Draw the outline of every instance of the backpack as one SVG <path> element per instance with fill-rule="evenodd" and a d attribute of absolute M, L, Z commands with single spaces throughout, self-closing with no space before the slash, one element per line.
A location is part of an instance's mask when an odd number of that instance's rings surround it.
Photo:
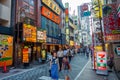
<path fill-rule="evenodd" d="M 70 65 L 68 61 L 64 62 L 64 68 L 65 70 L 69 70 L 70 69 Z"/>
<path fill-rule="evenodd" d="M 67 52 L 67 56 L 72 56 L 72 54 L 70 50 Z"/>

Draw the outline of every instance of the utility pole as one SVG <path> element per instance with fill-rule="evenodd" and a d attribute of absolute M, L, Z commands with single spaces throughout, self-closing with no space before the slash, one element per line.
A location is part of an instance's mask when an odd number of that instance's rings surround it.
<path fill-rule="evenodd" d="M 101 37 L 100 35 L 102 43 L 102 48 L 104 52 L 105 50 L 105 48 L 104 37 L 102 29 L 102 24 L 101 20 L 102 22 L 101 11 L 100 13 L 101 5 L 100 7 L 101 3 L 100 5 L 100 0 L 98 0 L 99 12 L 99 17 L 100 27 Z"/>

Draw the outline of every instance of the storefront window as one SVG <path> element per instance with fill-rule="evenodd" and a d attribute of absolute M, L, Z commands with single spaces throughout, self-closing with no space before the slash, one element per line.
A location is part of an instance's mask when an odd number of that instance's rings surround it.
<path fill-rule="evenodd" d="M 49 33 L 51 37 L 52 35 L 52 21 L 50 21 L 49 26 L 50 24 L 49 29 Z"/>
<path fill-rule="evenodd" d="M 55 28 L 55 23 L 53 23 L 53 35 L 55 38 L 55 31 L 56 33 Z"/>
<path fill-rule="evenodd" d="M 46 19 L 46 27 L 47 35 L 49 35 L 49 21 L 50 20 Z"/>
<path fill-rule="evenodd" d="M 40 18 L 41 20 L 42 29 L 46 29 L 46 18 L 43 16 Z"/>

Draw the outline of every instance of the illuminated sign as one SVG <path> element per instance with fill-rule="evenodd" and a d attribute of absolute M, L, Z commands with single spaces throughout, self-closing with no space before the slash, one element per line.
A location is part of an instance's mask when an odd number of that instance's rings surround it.
<path fill-rule="evenodd" d="M 85 3 L 82 7 L 82 11 L 88 10 L 88 5 L 86 4 Z"/>
<path fill-rule="evenodd" d="M 119 42 L 120 40 L 120 34 L 117 34 L 113 35 L 109 35 L 105 36 L 105 41 L 108 42 L 116 42 L 114 41 Z"/>
<path fill-rule="evenodd" d="M 41 14 L 46 17 L 58 24 L 60 23 L 60 16 L 58 16 L 45 7 L 42 7 L 42 11 Z"/>
<path fill-rule="evenodd" d="M 107 53 L 105 52 L 97 52 L 97 72 L 96 70 L 97 74 L 103 74 L 107 75 Z M 103 71 L 103 73 L 100 72 Z"/>
<path fill-rule="evenodd" d="M 52 0 L 42 0 L 42 2 L 46 5 L 56 13 L 59 15 L 60 15 L 60 9 L 56 2 L 55 2 Z"/>
<path fill-rule="evenodd" d="M 37 33 L 37 42 L 46 42 L 46 31 L 44 30 L 38 30 Z"/>
<path fill-rule="evenodd" d="M 29 61 L 29 54 L 28 47 L 26 45 L 23 49 L 23 60 L 22 58 L 23 63 L 28 63 Z"/>
<path fill-rule="evenodd" d="M 36 42 L 36 27 L 35 27 L 31 25 L 23 24 L 23 41 L 34 42 Z"/>

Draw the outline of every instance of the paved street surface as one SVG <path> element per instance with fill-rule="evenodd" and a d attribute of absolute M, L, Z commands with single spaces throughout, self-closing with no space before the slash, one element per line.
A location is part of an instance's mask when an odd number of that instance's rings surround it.
<path fill-rule="evenodd" d="M 73 58 L 71 62 L 71 65 L 72 69 L 69 73 L 70 80 L 118 80 L 114 73 L 114 72 L 109 73 L 109 75 L 108 76 L 96 75 L 95 71 L 93 69 L 92 71 L 91 65 L 91 61 L 86 58 L 85 56 L 81 55 L 77 54 L 79 55 L 77 55 L 74 57 Z M 0 80 L 51 80 L 51 78 L 49 76 L 49 64 L 45 64 L 41 65 L 31 69 L 16 69 L 18 70 L 14 69 L 12 70 L 8 73 L 0 73 Z M 62 71 L 60 72 L 59 73 L 59 80 L 64 80 L 64 72 Z"/>

